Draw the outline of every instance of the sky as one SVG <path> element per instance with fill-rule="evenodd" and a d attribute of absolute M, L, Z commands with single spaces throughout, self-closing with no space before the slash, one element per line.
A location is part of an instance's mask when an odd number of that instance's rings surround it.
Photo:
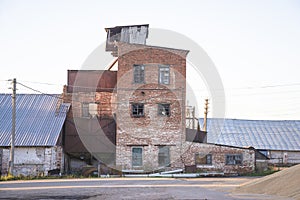
<path fill-rule="evenodd" d="M 296 0 L 183 0 L 162 1 L 154 0 L 150 1 L 132 0 L 123 1 L 79 0 L 18 0 L 0 0 L 0 93 L 10 93 L 8 79 L 17 78 L 17 81 L 45 93 L 61 93 L 63 85 L 67 84 L 67 69 L 81 69 L 82 65 L 88 56 L 100 45 L 105 42 L 106 34 L 103 28 L 121 25 L 140 24 L 149 24 L 151 28 L 165 29 L 177 32 L 186 36 L 202 47 L 216 67 L 225 89 L 226 101 L 226 118 L 282 120 L 300 119 L 300 20 L 300 1 Z M 199 79 L 199 85 L 195 82 L 199 110 L 198 115 L 202 117 L 205 97 L 211 99 Z M 18 93 L 27 93 L 34 92 L 18 85 Z M 212 104 L 208 110 L 213 110 Z"/>

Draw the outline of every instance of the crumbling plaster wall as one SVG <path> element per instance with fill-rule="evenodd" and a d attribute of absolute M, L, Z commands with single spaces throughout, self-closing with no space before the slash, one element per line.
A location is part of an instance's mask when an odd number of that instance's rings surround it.
<path fill-rule="evenodd" d="M 34 176 L 41 175 L 48 175 L 48 171 L 51 170 L 57 169 L 60 171 L 64 168 L 63 156 L 63 152 L 61 146 L 56 146 L 54 147 L 15 147 L 14 171 L 14 175 Z M 10 149 L 7 148 L 3 149 L 2 162 L 2 174 L 7 174 L 9 165 Z"/>

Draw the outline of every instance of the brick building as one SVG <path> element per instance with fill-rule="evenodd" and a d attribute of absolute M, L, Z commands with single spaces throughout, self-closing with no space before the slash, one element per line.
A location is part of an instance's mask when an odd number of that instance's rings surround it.
<path fill-rule="evenodd" d="M 113 112 L 114 101 L 115 96 L 113 92 L 117 81 L 117 73 L 113 71 L 93 70 L 68 70 L 68 84 L 64 89 L 63 98 L 65 102 L 72 103 L 71 109 L 67 116 L 65 127 L 64 146 L 66 154 L 66 171 L 72 173 L 81 172 L 83 167 L 87 165 L 92 165 L 97 166 L 99 160 L 109 165 L 114 165 L 115 161 L 116 128 L 116 124 L 114 119 Z"/>
<path fill-rule="evenodd" d="M 185 50 L 146 45 L 145 41 L 148 35 L 148 25 L 137 25 L 133 26 L 115 27 L 106 29 L 108 36 L 107 51 L 112 51 L 112 55 L 117 57 L 118 65 L 117 71 L 104 70 L 81 70 L 77 71 L 69 70 L 68 75 L 68 85 L 64 92 L 64 99 L 68 102 L 72 102 L 71 110 L 66 121 L 66 131 L 65 144 L 66 152 L 69 156 L 70 169 L 83 167 L 87 163 L 95 166 L 99 161 L 120 171 L 137 172 L 163 171 L 177 169 L 194 168 L 194 171 L 220 171 L 226 173 L 245 173 L 253 171 L 255 166 L 255 151 L 248 148 L 202 143 L 206 140 L 196 141 L 192 138 L 187 139 L 186 118 L 186 58 L 189 51 Z M 193 130 L 195 135 L 200 134 L 195 130 Z M 109 37 L 113 36 L 113 40 Z"/>
<path fill-rule="evenodd" d="M 180 160 L 182 144 L 185 137 L 185 100 L 186 56 L 189 51 L 183 50 L 142 45 L 122 43 L 118 45 L 118 61 L 117 108 L 117 124 L 116 163 L 117 167 L 122 169 L 143 170 L 153 170 L 162 167 L 181 168 L 182 164 L 176 161 Z"/>
<path fill-rule="evenodd" d="M 100 173 L 111 173 L 111 168 L 121 171 L 147 173 L 154 171 L 164 171 L 176 169 L 182 169 L 187 171 L 220 172 L 227 174 L 241 174 L 253 171 L 255 167 L 255 150 L 251 148 L 238 147 L 206 143 L 206 133 L 199 136 L 201 132 L 196 130 L 186 129 L 186 58 L 189 51 L 180 49 L 146 45 L 146 40 L 148 36 L 148 25 L 136 25 L 107 28 L 107 42 L 106 51 L 112 51 L 113 56 L 117 57 L 118 65 L 118 71 L 104 70 L 68 70 L 68 83 L 63 92 L 62 96 L 44 95 L 25 95 L 23 101 L 20 97 L 18 104 L 24 103 L 26 109 L 17 110 L 17 118 L 20 126 L 17 131 L 16 152 L 16 174 L 34 175 L 54 172 L 81 173 L 86 166 L 100 167 Z M 7 173 L 9 149 L 9 131 L 11 127 L 8 122 L 11 117 L 4 113 L 11 113 L 8 101 L 9 96 L 0 96 L 2 120 L 0 124 L 8 124 L 0 127 L 0 172 Z"/>

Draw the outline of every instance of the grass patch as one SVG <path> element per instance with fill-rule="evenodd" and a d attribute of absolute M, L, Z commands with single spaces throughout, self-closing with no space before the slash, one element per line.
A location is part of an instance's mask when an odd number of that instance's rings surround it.
<path fill-rule="evenodd" d="M 91 176 L 89 177 L 85 177 L 77 175 L 72 175 L 56 176 L 25 176 L 21 175 L 17 176 L 9 175 L 5 175 L 7 176 L 2 176 L 0 177 L 0 181 L 5 181 L 22 180 L 31 180 L 48 179 L 67 179 L 84 178 L 92 178 Z"/>
<path fill-rule="evenodd" d="M 270 175 L 274 173 L 281 171 L 277 168 L 276 169 L 272 167 L 269 167 L 267 170 L 258 172 L 254 172 L 247 174 L 244 175 L 247 176 L 265 176 Z"/>

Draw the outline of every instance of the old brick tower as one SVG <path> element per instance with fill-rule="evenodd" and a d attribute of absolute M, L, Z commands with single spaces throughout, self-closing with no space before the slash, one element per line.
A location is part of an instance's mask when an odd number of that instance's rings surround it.
<path fill-rule="evenodd" d="M 167 169 L 182 168 L 184 164 L 180 161 L 182 153 L 182 146 L 185 140 L 185 115 L 186 81 L 186 58 L 188 51 L 184 50 L 145 45 L 143 44 L 133 44 L 121 42 L 117 42 L 116 45 L 118 50 L 117 95 L 116 120 L 117 124 L 116 147 L 116 167 L 124 171 L 141 171 L 145 172 L 154 171 L 160 169 L 166 170 Z"/>

